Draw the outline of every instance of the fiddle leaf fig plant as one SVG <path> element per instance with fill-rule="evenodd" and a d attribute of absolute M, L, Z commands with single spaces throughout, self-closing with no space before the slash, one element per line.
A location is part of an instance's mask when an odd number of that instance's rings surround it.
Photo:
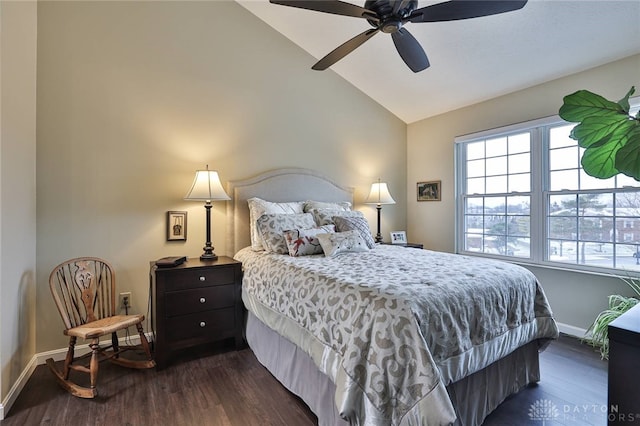
<path fill-rule="evenodd" d="M 635 93 L 635 87 L 631 87 L 625 96 L 617 102 L 610 101 L 599 95 L 587 90 L 581 90 L 564 97 L 564 102 L 559 111 L 559 116 L 566 121 L 578 123 L 571 132 L 570 137 L 578 142 L 579 146 L 585 149 L 581 161 L 584 172 L 596 178 L 606 179 L 622 172 L 640 182 L 640 110 L 635 117 L 629 114 L 630 107 L 629 98 Z"/>

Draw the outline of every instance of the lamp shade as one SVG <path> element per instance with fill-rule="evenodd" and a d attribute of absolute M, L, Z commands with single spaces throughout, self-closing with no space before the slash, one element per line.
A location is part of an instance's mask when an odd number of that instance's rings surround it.
<path fill-rule="evenodd" d="M 370 192 L 365 202 L 367 204 L 395 204 L 395 201 L 390 194 L 386 183 L 378 181 L 378 182 L 372 184 Z"/>
<path fill-rule="evenodd" d="M 186 200 L 201 201 L 224 200 L 229 200 L 231 199 L 226 193 L 223 188 L 218 175 L 217 171 L 210 171 L 207 166 L 207 170 L 197 170 L 193 183 L 190 190 L 184 198 Z"/>

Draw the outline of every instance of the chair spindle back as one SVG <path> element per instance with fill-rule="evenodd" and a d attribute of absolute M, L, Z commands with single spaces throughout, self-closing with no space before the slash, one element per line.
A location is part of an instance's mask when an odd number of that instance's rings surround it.
<path fill-rule="evenodd" d="M 69 329 L 96 320 L 111 316 L 116 315 L 115 282 L 115 273 L 111 265 L 103 259 L 92 257 L 81 257 L 66 261 L 54 268 L 50 275 L 49 280 L 50 287 L 53 297 L 66 328 Z"/>

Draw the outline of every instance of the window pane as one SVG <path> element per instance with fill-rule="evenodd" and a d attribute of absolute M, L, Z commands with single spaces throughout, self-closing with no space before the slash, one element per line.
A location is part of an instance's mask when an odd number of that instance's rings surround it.
<path fill-rule="evenodd" d="M 576 168 L 576 170 L 560 171 L 555 171 L 550 173 L 550 191 L 559 191 L 564 189 L 569 190 L 578 190 L 578 176 L 579 172 Z"/>
<path fill-rule="evenodd" d="M 576 238 L 577 234 L 577 222 L 575 218 L 565 217 L 550 217 L 548 222 L 549 230 L 548 230 L 550 238 L 555 239 L 571 240 Z"/>
<path fill-rule="evenodd" d="M 628 270 L 640 270 L 640 244 L 635 245 L 616 245 L 615 262 L 617 268 Z"/>
<path fill-rule="evenodd" d="M 640 182 L 639 182 L 634 179 L 630 177 L 625 175 L 620 174 L 616 176 L 617 185 L 617 188 L 630 187 L 640 187 Z"/>
<path fill-rule="evenodd" d="M 530 165 L 530 153 L 523 153 L 525 154 L 511 155 L 508 158 L 508 171 L 510 174 L 519 173 L 525 173 L 529 172 L 531 168 Z"/>
<path fill-rule="evenodd" d="M 531 179 L 529 172 L 524 174 L 512 175 L 509 176 L 509 185 L 508 192 L 530 192 Z"/>
<path fill-rule="evenodd" d="M 527 216 L 514 216 L 509 219 L 507 230 L 509 236 L 522 237 L 530 237 L 530 218 Z"/>
<path fill-rule="evenodd" d="M 569 125 L 565 125 L 551 128 L 549 132 L 550 134 L 550 148 L 553 149 L 566 146 L 572 146 L 577 145 L 577 141 L 570 138 L 569 135 L 571 131 L 575 125 L 570 123 Z"/>
<path fill-rule="evenodd" d="M 507 214 L 528 215 L 530 214 L 530 196 L 508 196 L 507 199 Z"/>
<path fill-rule="evenodd" d="M 505 156 L 500 157 L 488 158 L 486 161 L 486 168 L 488 176 L 493 175 L 503 175 L 507 173 L 507 157 Z"/>
<path fill-rule="evenodd" d="M 603 242 L 613 242 L 613 218 L 607 218 L 581 217 L 578 222 L 579 230 L 578 238 L 581 240 Z"/>
<path fill-rule="evenodd" d="M 472 234 L 470 233 L 465 235 L 465 249 L 469 251 L 477 252 L 481 252 L 483 249 L 483 238 L 482 234 Z"/>
<path fill-rule="evenodd" d="M 482 176 L 482 178 L 477 178 L 467 179 L 467 193 L 470 194 L 481 194 L 485 193 L 485 180 Z"/>
<path fill-rule="evenodd" d="M 485 162 L 484 158 L 479 160 L 467 161 L 467 177 L 477 177 L 485 175 Z"/>
<path fill-rule="evenodd" d="M 466 201 L 466 207 L 465 212 L 467 213 L 478 214 L 482 214 L 483 212 L 483 198 L 481 197 L 469 197 Z"/>
<path fill-rule="evenodd" d="M 587 193 L 578 195 L 578 206 L 580 211 L 579 213 L 584 216 L 591 215 L 611 215 L 612 213 L 611 209 L 613 201 L 613 197 L 612 194 L 596 193 Z M 609 211 L 605 209 L 609 207 Z"/>
<path fill-rule="evenodd" d="M 466 232 L 478 233 L 482 233 L 483 229 L 484 217 L 481 215 L 466 215 L 465 218 L 466 225 L 465 228 Z"/>
<path fill-rule="evenodd" d="M 620 192 L 615 195 L 616 205 L 616 216 L 640 216 L 640 192 L 633 191 L 635 192 Z"/>
<path fill-rule="evenodd" d="M 564 148 L 551 150 L 550 149 L 549 156 L 549 162 L 550 170 L 575 169 L 580 168 L 580 160 L 578 146 Z"/>
<path fill-rule="evenodd" d="M 466 144 L 466 148 L 467 154 L 466 156 L 468 160 L 483 158 L 485 157 L 484 146 L 484 141 L 476 142 Z"/>
<path fill-rule="evenodd" d="M 577 257 L 577 242 L 573 241 L 553 240 L 549 240 L 549 244 L 548 249 L 549 260 L 559 262 L 576 263 Z"/>
<path fill-rule="evenodd" d="M 486 193 L 503 193 L 507 192 L 507 175 L 501 176 L 486 177 Z"/>
<path fill-rule="evenodd" d="M 596 189 L 615 188 L 615 178 L 603 179 L 599 179 L 591 176 L 582 170 L 580 172 L 580 189 Z"/>
<path fill-rule="evenodd" d="M 508 137 L 508 146 L 509 154 L 513 154 L 527 152 L 531 151 L 530 144 L 530 132 L 520 134 L 512 135 Z"/>
<path fill-rule="evenodd" d="M 613 245 L 611 244 L 592 243 L 586 242 L 580 242 L 578 245 L 578 263 L 591 266 L 596 266 L 610 268 L 614 266 L 613 259 Z"/>
<path fill-rule="evenodd" d="M 501 156 L 507 155 L 507 137 L 500 137 L 502 138 L 490 139 L 486 141 L 486 158 L 490 157 Z"/>
<path fill-rule="evenodd" d="M 492 215 L 496 214 L 501 215 L 506 215 L 505 197 L 486 197 L 484 201 L 485 208 L 484 215 Z"/>

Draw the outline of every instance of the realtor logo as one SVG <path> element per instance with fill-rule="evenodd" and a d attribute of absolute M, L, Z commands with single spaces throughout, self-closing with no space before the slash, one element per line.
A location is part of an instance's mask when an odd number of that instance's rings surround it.
<path fill-rule="evenodd" d="M 546 421 L 550 421 L 558 418 L 560 414 L 558 409 L 552 401 L 543 399 L 537 401 L 530 405 L 528 416 L 531 420 L 536 421 L 542 421 L 543 426 Z"/>

